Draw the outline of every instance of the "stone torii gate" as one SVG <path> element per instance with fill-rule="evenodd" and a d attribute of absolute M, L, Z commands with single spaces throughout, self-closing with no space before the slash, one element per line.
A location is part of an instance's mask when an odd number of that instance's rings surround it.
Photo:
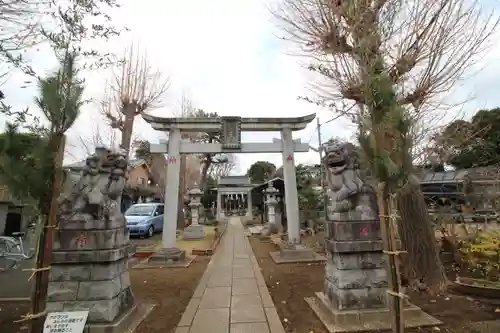
<path fill-rule="evenodd" d="M 294 243 L 300 243 L 300 233 L 298 199 L 294 158 L 294 152 L 309 152 L 309 144 L 292 139 L 292 131 L 302 130 L 315 119 L 315 113 L 306 116 L 293 118 L 244 118 L 240 117 L 194 118 L 165 118 L 144 114 L 143 117 L 155 130 L 169 132 L 168 143 L 150 144 L 150 153 L 157 153 L 168 154 L 165 199 L 165 208 L 162 240 L 163 249 L 159 255 L 168 260 L 178 260 L 183 258 L 184 254 L 176 248 L 176 236 L 180 166 L 180 154 L 221 153 L 282 153 L 285 188 L 285 199 L 289 242 Z M 281 131 L 281 140 L 275 140 L 271 143 L 241 143 L 241 131 L 259 132 L 264 131 Z M 182 132 L 221 133 L 221 143 L 196 143 L 186 142 L 181 139 Z"/>

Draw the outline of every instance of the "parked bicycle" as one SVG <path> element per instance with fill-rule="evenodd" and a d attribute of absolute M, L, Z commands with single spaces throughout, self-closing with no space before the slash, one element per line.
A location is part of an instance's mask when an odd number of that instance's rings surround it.
<path fill-rule="evenodd" d="M 31 248 L 29 243 L 30 239 L 26 236 L 34 234 L 34 226 L 28 226 L 28 233 L 20 232 L 16 232 L 12 234 L 12 237 L 8 236 L 0 236 L 0 271 L 6 271 L 10 269 L 15 268 L 19 262 L 30 259 L 34 256 L 35 251 Z"/>

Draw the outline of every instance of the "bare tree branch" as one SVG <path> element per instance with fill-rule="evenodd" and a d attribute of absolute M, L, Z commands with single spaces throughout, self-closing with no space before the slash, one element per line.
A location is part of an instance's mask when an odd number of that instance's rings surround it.
<path fill-rule="evenodd" d="M 214 179 L 218 179 L 219 177 L 223 177 L 227 176 L 233 171 L 237 164 L 236 156 L 232 154 L 225 154 L 225 161 L 224 161 L 220 163 L 212 163 L 209 168 L 208 172 L 209 176 L 213 178 Z"/>
<path fill-rule="evenodd" d="M 163 102 L 162 99 L 170 86 L 170 79 L 166 77 L 157 69 L 153 68 L 145 52 L 141 52 L 139 48 L 134 49 L 134 45 L 127 49 L 120 67 L 120 73 L 116 77 L 116 82 L 114 87 L 119 94 L 120 105 L 124 108 L 129 105 L 134 105 L 135 115 L 139 115 L 144 112 L 149 111 L 161 106 Z"/>
<path fill-rule="evenodd" d="M 112 128 L 118 129 L 121 133 L 121 142 L 120 146 L 125 150 L 130 151 L 134 121 L 136 116 L 152 110 L 162 105 L 162 100 L 170 85 L 170 79 L 166 77 L 158 70 L 152 67 L 146 55 L 132 45 L 129 49 L 126 50 L 121 63 L 114 75 L 114 82 L 110 86 L 101 102 L 101 111 L 109 123 Z"/>
<path fill-rule="evenodd" d="M 185 171 L 185 187 L 186 189 L 190 188 L 195 185 L 199 185 L 200 171 L 201 167 L 200 160 L 194 155 L 188 155 L 186 156 L 185 157 L 186 161 L 185 166 L 186 170 Z"/>
<path fill-rule="evenodd" d="M 275 14 L 283 24 L 289 38 L 295 42 L 318 63 L 309 68 L 322 76 L 324 81 L 317 85 L 323 87 L 326 81 L 329 87 L 318 93 L 327 100 L 347 99 L 366 104 L 365 85 L 358 71 L 359 67 L 369 56 L 358 43 L 364 43 L 370 46 L 365 49 L 383 50 L 384 67 L 389 74 L 401 105 L 412 106 L 416 111 L 429 107 L 434 108 L 436 101 L 440 99 L 457 83 L 482 52 L 493 34 L 497 31 L 499 20 L 495 13 L 486 14 L 481 8 L 477 0 L 470 1 L 454 0 L 418 0 L 403 2 L 399 0 L 363 1 L 352 2 L 344 1 L 308 0 L 283 0 L 283 6 L 275 10 Z M 367 34 L 366 29 L 375 26 L 377 34 Z"/>
<path fill-rule="evenodd" d="M 58 1 L 44 0 L 2 0 L 0 4 L 0 55 L 3 61 L 9 65 L 9 70 L 15 67 L 20 69 L 26 74 L 37 78 L 37 74 L 25 57 L 24 52 L 28 49 L 32 49 L 42 43 L 49 42 L 56 53 L 60 53 L 67 49 L 71 49 L 84 55 L 82 67 L 87 68 L 97 68 L 113 64 L 117 61 L 113 54 L 92 48 L 92 43 L 83 43 L 83 41 L 102 39 L 107 39 L 111 36 L 118 36 L 123 29 L 116 29 L 109 12 L 121 5 L 115 0 Z"/>
<path fill-rule="evenodd" d="M 102 119 L 94 119 L 93 123 L 95 127 L 92 127 L 90 135 L 86 136 L 79 136 L 78 139 L 81 148 L 85 151 L 86 155 L 91 155 L 95 152 L 95 148 L 105 146 L 103 147 L 118 148 L 118 140 L 116 130 L 107 128 L 103 123 Z"/>

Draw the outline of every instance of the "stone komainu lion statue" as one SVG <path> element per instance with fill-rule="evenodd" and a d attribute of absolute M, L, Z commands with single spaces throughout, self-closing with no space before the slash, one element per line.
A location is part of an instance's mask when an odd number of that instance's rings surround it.
<path fill-rule="evenodd" d="M 373 187 L 365 182 L 360 175 L 359 165 L 354 145 L 350 143 L 339 143 L 330 145 L 326 147 L 324 161 L 329 189 L 327 192 L 328 211 L 331 219 L 375 220 L 378 219 L 378 209 L 375 192 Z M 341 216 L 337 213 L 347 213 Z"/>
<path fill-rule="evenodd" d="M 59 199 L 60 211 L 60 217 L 67 219 L 75 215 L 88 215 L 95 219 L 109 219 L 120 213 L 121 196 L 127 179 L 127 171 L 128 165 L 126 152 L 122 151 L 114 152 L 105 148 L 96 148 L 95 153 L 86 159 L 86 163 L 79 179 L 69 192 L 61 195 Z"/>

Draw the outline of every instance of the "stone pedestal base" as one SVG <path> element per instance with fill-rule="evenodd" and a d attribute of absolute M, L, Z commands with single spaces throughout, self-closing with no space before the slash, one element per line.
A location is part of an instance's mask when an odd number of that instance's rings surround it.
<path fill-rule="evenodd" d="M 48 312 L 73 311 L 84 309 L 89 309 L 87 323 L 92 324 L 108 325 L 114 322 L 135 306 L 135 299 L 130 286 L 129 269 L 128 265 L 130 246 L 124 218 L 120 216 L 107 220 L 95 220 L 88 216 L 74 214 L 71 219 L 60 221 L 59 228 L 53 233 L 53 241 L 52 262 L 49 277 L 46 308 Z"/>
<path fill-rule="evenodd" d="M 244 226 L 251 226 L 255 225 L 259 223 L 257 220 L 250 217 L 246 217 L 242 219 L 242 222 Z"/>
<path fill-rule="evenodd" d="M 128 248 L 128 257 L 130 258 L 134 257 L 135 254 L 137 249 L 137 244 L 135 244 L 129 243 Z"/>
<path fill-rule="evenodd" d="M 359 310 L 336 310 L 328 300 L 324 293 L 318 292 L 315 297 L 306 297 L 305 300 L 321 321 L 330 333 L 339 332 L 354 332 L 377 331 L 387 330 L 391 328 L 391 318 L 389 310 L 387 308 Z M 410 328 L 433 326 L 441 325 L 442 322 L 424 312 L 419 307 L 409 304 L 404 310 L 403 316 L 405 323 L 405 327 Z"/>
<path fill-rule="evenodd" d="M 186 260 L 186 255 L 185 251 L 177 248 L 164 248 L 159 250 L 148 258 L 148 264 L 159 265 L 171 265 L 183 262 Z"/>
<path fill-rule="evenodd" d="M 279 233 L 279 229 L 277 225 L 275 223 L 271 223 L 267 222 L 267 224 L 266 222 L 261 230 L 260 236 L 264 237 L 268 237 L 272 235 L 272 234 L 276 234 Z"/>
<path fill-rule="evenodd" d="M 283 248 L 279 251 L 275 252 L 270 252 L 270 255 L 274 261 L 274 262 L 278 264 L 283 263 L 310 262 L 319 262 L 327 260 L 325 257 L 317 253 L 313 250 L 303 245 L 298 244 L 291 248 Z"/>
<path fill-rule="evenodd" d="M 84 329 L 83 333 L 111 333 L 134 332 L 141 323 L 152 311 L 155 305 L 153 304 L 137 304 L 110 323 L 102 324 L 87 324 Z"/>
<path fill-rule="evenodd" d="M 186 240 L 197 240 L 202 239 L 205 237 L 205 233 L 204 228 L 202 225 L 198 224 L 192 224 L 184 229 L 183 235 L 183 239 Z"/>
<path fill-rule="evenodd" d="M 250 226 L 248 229 L 250 235 L 254 236 L 261 235 L 261 232 L 264 227 L 265 226 L 259 225 L 255 225 L 257 226 Z"/>

